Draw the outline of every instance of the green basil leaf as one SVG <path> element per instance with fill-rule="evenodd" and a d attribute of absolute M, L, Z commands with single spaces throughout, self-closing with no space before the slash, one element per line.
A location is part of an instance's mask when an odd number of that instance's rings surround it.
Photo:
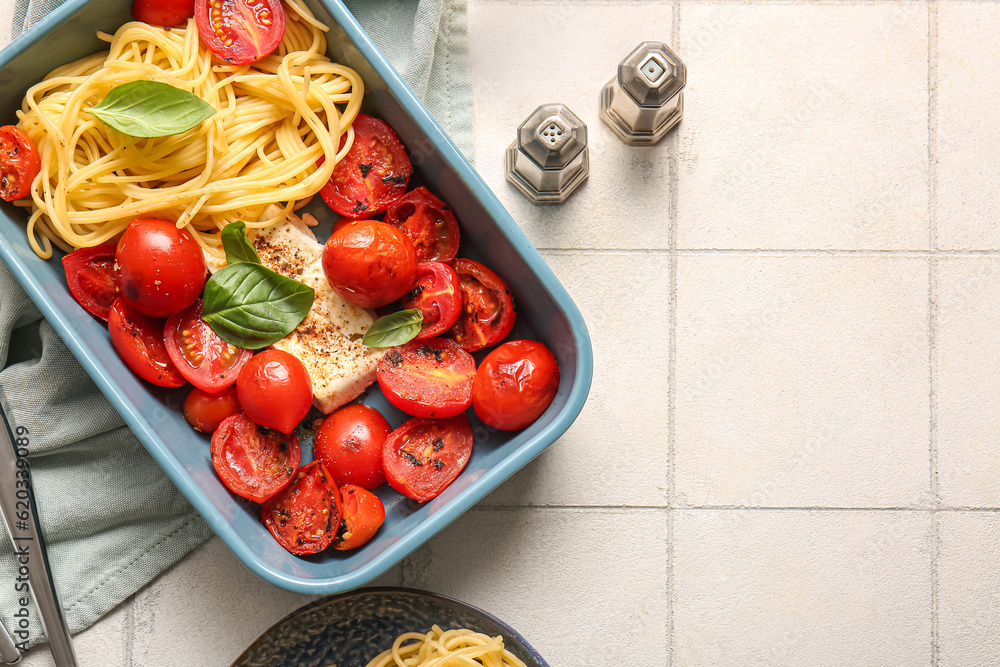
<path fill-rule="evenodd" d="M 259 349 L 272 344 L 292 332 L 307 315 L 315 297 L 314 290 L 300 282 L 277 273 L 260 264 L 242 262 L 224 267 L 209 278 L 204 289 L 202 319 L 224 340 L 236 346 L 251 349 Z"/>
<path fill-rule="evenodd" d="M 395 312 L 381 317 L 375 321 L 361 339 L 363 344 L 370 347 L 391 347 L 404 344 L 415 338 L 421 329 L 423 318 L 421 310 L 415 308 Z"/>
<path fill-rule="evenodd" d="M 138 80 L 117 86 L 108 93 L 100 103 L 90 108 L 89 112 L 111 127 L 123 133 L 138 137 L 159 137 L 179 134 L 191 129 L 216 113 L 212 106 L 192 93 L 161 82 Z"/>
<path fill-rule="evenodd" d="M 226 225 L 221 234 L 222 243 L 225 251 L 227 264 L 231 265 L 243 262 L 260 264 L 260 258 L 253 245 L 246 236 L 246 227 L 244 221 L 236 221 Z"/>

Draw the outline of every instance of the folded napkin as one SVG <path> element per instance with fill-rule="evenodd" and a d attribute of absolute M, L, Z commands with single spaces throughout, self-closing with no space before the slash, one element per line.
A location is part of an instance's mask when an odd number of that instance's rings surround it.
<path fill-rule="evenodd" d="M 210 536 L 211 532 L 111 407 L 5 266 L 0 262 L 0 398 L 13 426 L 27 427 L 33 483 L 57 588 L 72 632 L 86 628 Z M 354 0 L 346 3 L 393 64 L 467 156 L 472 152 L 472 100 L 469 82 L 465 0 Z M 17 602 L 14 588 L 17 566 L 8 538 L 0 534 L 0 618 L 12 629 Z M 60 4 L 60 0 L 15 0 L 12 7 L 0 0 L 0 8 L 12 22 L 11 37 L 16 37 Z M 32 608 L 30 645 L 44 639 L 36 610 Z"/>

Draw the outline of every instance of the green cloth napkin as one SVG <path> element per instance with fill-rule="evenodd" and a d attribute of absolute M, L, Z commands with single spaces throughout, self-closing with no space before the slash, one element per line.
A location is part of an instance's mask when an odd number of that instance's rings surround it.
<path fill-rule="evenodd" d="M 13 426 L 27 427 L 34 489 L 49 550 L 51 567 L 71 632 L 85 629 L 210 536 L 211 531 L 151 458 L 42 316 L 4 264 L 0 263 L 0 396 Z M 469 82 L 465 0 L 354 0 L 346 3 L 393 64 L 467 156 L 472 157 L 472 96 Z M 0 618 L 11 629 L 18 598 L 14 589 L 17 566 L 8 538 L 0 535 Z M 14 38 L 60 4 L 60 0 L 17 0 L 10 35 Z M 30 645 L 44 640 L 36 609 L 32 609 Z"/>

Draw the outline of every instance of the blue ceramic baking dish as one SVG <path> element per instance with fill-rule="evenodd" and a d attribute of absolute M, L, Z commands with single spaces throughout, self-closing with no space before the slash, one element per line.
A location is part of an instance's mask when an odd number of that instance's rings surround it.
<path fill-rule="evenodd" d="M 242 562 L 263 578 L 280 587 L 308 594 L 329 594 L 350 590 L 371 581 L 442 529 L 542 451 L 567 430 L 584 405 L 592 378 L 592 350 L 584 322 L 575 304 L 501 204 L 382 55 L 351 14 L 338 0 L 307 0 L 317 17 L 329 26 L 330 57 L 359 71 L 366 83 L 364 111 L 391 124 L 413 157 L 416 183 L 422 184 L 451 205 L 461 223 L 463 238 L 460 255 L 483 261 L 505 279 L 515 296 L 518 322 L 511 337 L 542 340 L 552 348 L 561 368 L 561 383 L 553 404 L 537 422 L 524 431 L 508 433 L 487 428 L 470 413 L 475 436 L 473 457 L 460 477 L 436 499 L 422 505 L 385 486 L 377 490 L 386 507 L 386 522 L 372 542 L 353 552 L 328 551 L 309 557 L 296 557 L 279 546 L 260 522 L 260 506 L 231 494 L 216 478 L 209 456 L 208 438 L 192 430 L 177 408 L 186 391 L 159 389 L 136 378 L 118 359 L 103 323 L 87 315 L 69 295 L 58 255 L 47 262 L 38 258 L 26 243 L 24 210 L 5 204 L 0 208 L 0 256 L 165 472 Z M 0 53 L 0 121 L 12 123 L 25 91 L 53 68 L 105 48 L 95 35 L 97 31 L 113 32 L 130 18 L 131 0 L 69 0 Z M 394 428 L 406 418 L 388 404 L 375 385 L 362 400 L 382 411 Z M 334 216 L 320 202 L 313 210 L 329 230 Z M 311 448 L 304 448 L 303 462 L 311 460 Z"/>

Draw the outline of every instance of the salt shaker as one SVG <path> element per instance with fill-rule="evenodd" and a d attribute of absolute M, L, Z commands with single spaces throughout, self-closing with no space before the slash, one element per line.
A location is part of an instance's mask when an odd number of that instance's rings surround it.
<path fill-rule="evenodd" d="M 586 125 L 563 104 L 547 104 L 539 107 L 519 126 L 516 139 L 507 150 L 505 164 L 507 180 L 536 205 L 548 205 L 561 203 L 587 178 L 589 170 L 589 160 Z"/>
<path fill-rule="evenodd" d="M 686 81 L 686 66 L 670 48 L 662 42 L 647 41 L 642 43 L 619 64 L 617 76 L 602 88 L 600 102 L 601 118 L 616 135 L 626 144 L 639 146 L 655 144 L 680 121 L 683 113 L 683 91 Z"/>

